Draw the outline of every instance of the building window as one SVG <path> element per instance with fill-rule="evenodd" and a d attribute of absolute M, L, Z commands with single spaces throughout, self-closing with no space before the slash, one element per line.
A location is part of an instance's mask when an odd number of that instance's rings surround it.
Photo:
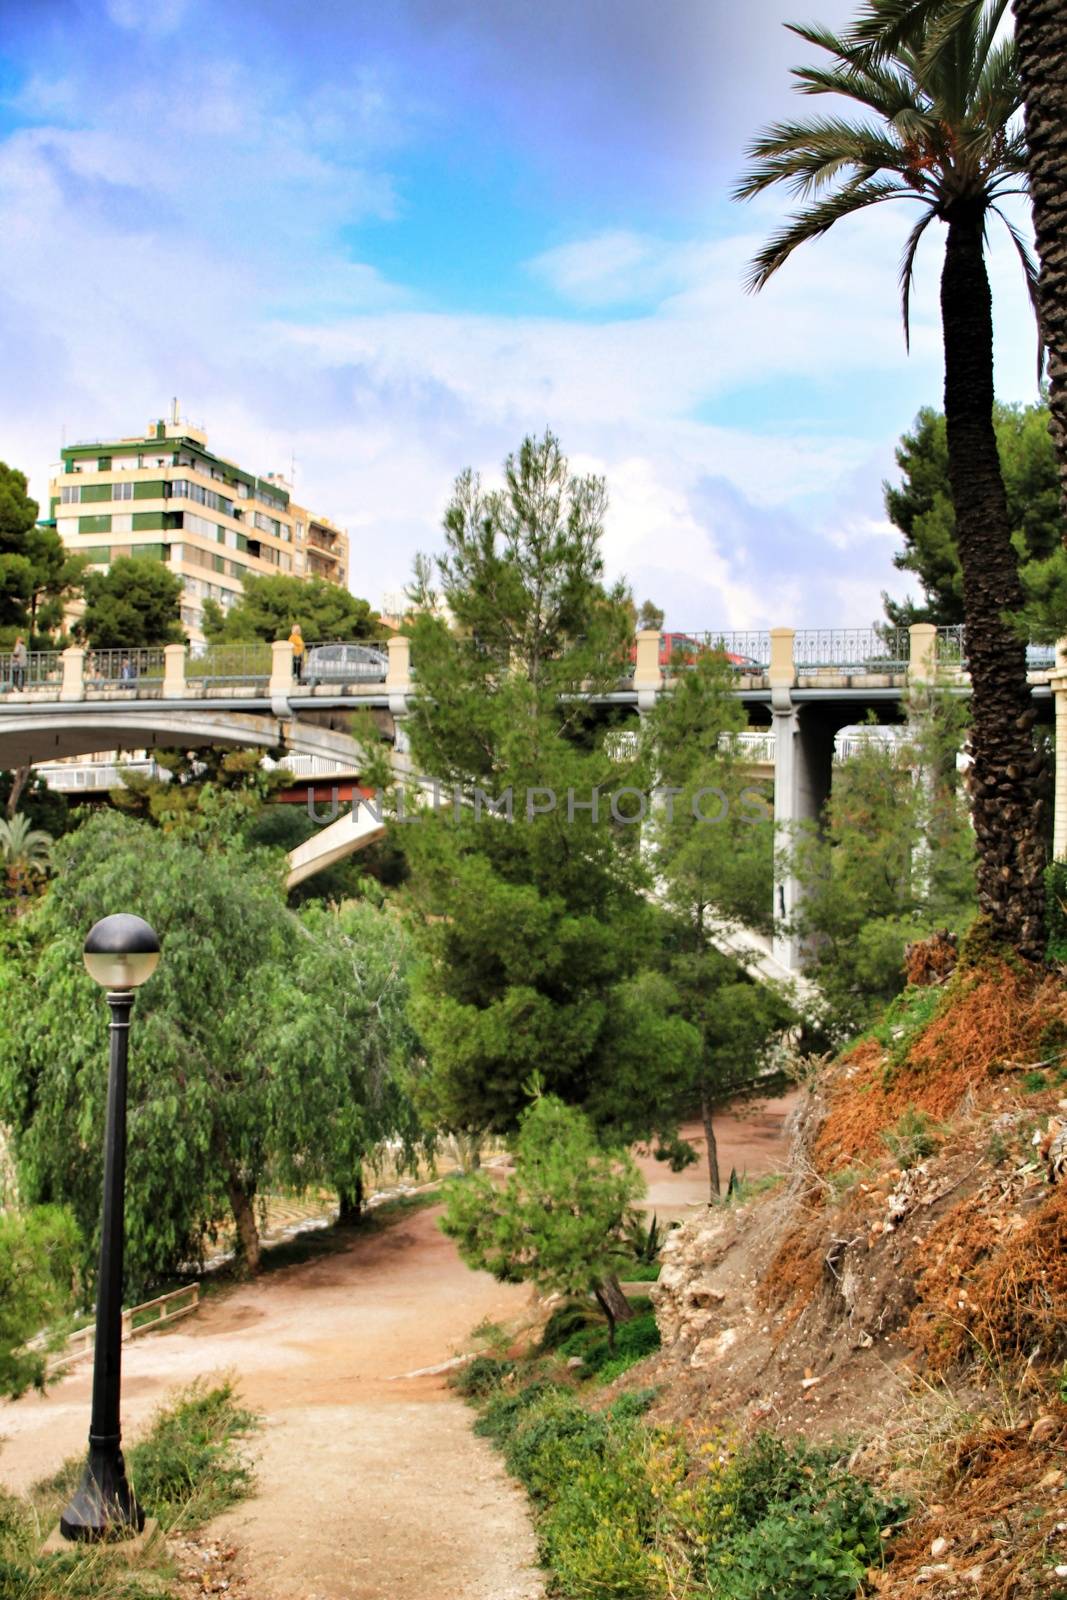
<path fill-rule="evenodd" d="M 112 499 L 116 501 L 133 499 L 135 486 L 131 480 L 126 482 L 116 482 L 110 486 Z"/>
<path fill-rule="evenodd" d="M 65 485 L 61 487 L 61 501 L 65 504 L 78 503 L 80 500 L 81 486 L 67 486 Z"/>
<path fill-rule="evenodd" d="M 133 518 L 131 513 L 117 513 L 112 515 L 111 522 L 111 532 L 116 533 L 129 533 L 133 531 Z"/>

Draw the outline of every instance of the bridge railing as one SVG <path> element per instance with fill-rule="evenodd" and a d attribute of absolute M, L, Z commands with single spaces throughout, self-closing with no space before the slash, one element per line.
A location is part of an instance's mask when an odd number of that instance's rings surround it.
<path fill-rule="evenodd" d="M 270 680 L 272 663 L 272 645 L 262 640 L 244 643 L 224 644 L 212 644 L 195 656 L 190 655 L 185 662 L 185 677 L 187 682 L 197 682 L 206 687 L 212 684 L 252 683 Z"/>
<path fill-rule="evenodd" d="M 84 680 L 88 687 L 128 689 L 134 691 L 148 683 L 161 681 L 164 674 L 164 657 L 162 648 L 96 649 L 86 652 L 83 668 Z"/>
<path fill-rule="evenodd" d="M 964 624 L 938 626 L 937 633 L 937 661 L 940 666 L 967 669 L 966 633 Z M 1026 665 L 1028 671 L 1050 671 L 1056 667 L 1056 648 L 1054 644 L 1030 641 L 1026 647 Z"/>
<path fill-rule="evenodd" d="M 796 631 L 794 642 L 794 665 L 801 672 L 867 673 L 874 674 L 905 672 L 908 667 L 910 656 L 910 637 L 907 628 L 873 626 L 859 629 L 801 629 Z"/>
<path fill-rule="evenodd" d="M 62 678 L 62 657 L 58 651 L 35 651 L 28 653 L 25 666 L 22 670 L 24 688 L 34 688 L 58 686 Z M 0 653 L 0 693 L 7 694 L 15 688 L 18 670 L 11 652 Z"/>

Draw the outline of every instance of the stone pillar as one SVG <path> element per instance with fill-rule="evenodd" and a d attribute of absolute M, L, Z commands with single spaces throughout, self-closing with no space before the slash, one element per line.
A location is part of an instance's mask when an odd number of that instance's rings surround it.
<path fill-rule="evenodd" d="M 795 684 L 796 678 L 794 655 L 795 630 L 788 628 L 773 628 L 769 631 L 770 648 L 769 681 L 773 692 L 776 688 L 789 690 Z"/>
<path fill-rule="evenodd" d="M 62 680 L 59 697 L 60 701 L 80 701 L 85 698 L 84 667 L 86 651 L 82 646 L 73 645 L 62 651 Z"/>
<path fill-rule="evenodd" d="M 909 686 L 930 683 L 935 680 L 937 671 L 937 659 L 936 626 L 928 623 L 914 623 L 909 626 L 910 643 L 909 650 L 908 680 Z"/>
<path fill-rule="evenodd" d="M 410 639 L 403 635 L 394 635 L 387 640 L 388 662 L 385 684 L 391 709 L 395 715 L 401 715 L 407 710 L 407 700 L 411 690 Z"/>
<path fill-rule="evenodd" d="M 185 665 L 186 661 L 186 645 L 174 643 L 164 646 L 164 672 L 162 698 L 166 700 L 184 698 L 186 693 Z"/>
<path fill-rule="evenodd" d="M 288 639 L 273 641 L 272 646 L 272 661 L 269 691 L 272 699 L 279 698 L 288 699 L 293 687 L 293 649 Z"/>
<path fill-rule="evenodd" d="M 1067 858 L 1067 641 L 1060 641 L 1056 648 L 1056 669 L 1050 679 L 1054 700 L 1055 713 L 1053 858 L 1057 860 Z"/>
<path fill-rule="evenodd" d="M 663 675 L 660 665 L 660 632 L 654 628 L 638 631 L 636 638 L 636 651 L 633 681 L 640 711 L 652 710 L 663 684 Z"/>

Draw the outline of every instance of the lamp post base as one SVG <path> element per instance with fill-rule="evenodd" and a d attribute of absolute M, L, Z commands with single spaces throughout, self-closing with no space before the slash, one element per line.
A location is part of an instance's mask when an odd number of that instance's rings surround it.
<path fill-rule="evenodd" d="M 144 1515 L 127 1480 L 121 1449 L 102 1449 L 91 1445 L 88 1459 L 79 1488 L 60 1518 L 59 1529 L 63 1538 L 69 1541 L 94 1542 L 110 1538 L 126 1538 L 141 1532 L 144 1526 Z"/>

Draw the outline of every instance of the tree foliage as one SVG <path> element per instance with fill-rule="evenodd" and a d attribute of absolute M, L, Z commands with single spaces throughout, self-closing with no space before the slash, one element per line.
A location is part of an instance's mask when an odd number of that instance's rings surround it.
<path fill-rule="evenodd" d="M 895 746 L 871 739 L 854 755 L 837 765 L 822 826 L 799 827 L 788 848 L 803 891 L 794 928 L 811 945 L 811 974 L 826 998 L 826 1027 L 836 1040 L 864 1027 L 878 1008 L 902 988 L 905 945 L 941 929 L 962 931 L 974 916 L 974 842 L 955 756 L 963 740 L 961 703 L 936 690 L 916 712 L 907 738 Z"/>
<path fill-rule="evenodd" d="M 919 413 L 911 430 L 902 436 L 895 455 L 903 482 L 885 486 L 885 512 L 904 536 L 904 549 L 893 558 L 897 569 L 917 576 L 923 595 L 922 603 L 884 599 L 887 615 L 894 626 L 926 621 L 942 625 L 963 622 L 963 579 L 957 542 L 944 414 L 926 406 Z M 1014 542 L 1028 598 L 1056 606 L 1067 623 L 1067 567 L 1063 555 L 1064 528 L 1059 507 L 1058 469 L 1046 404 L 1024 406 L 996 403 L 994 421 Z"/>
<path fill-rule="evenodd" d="M 160 934 L 163 956 L 156 974 L 138 995 L 131 1036 L 127 1189 L 127 1280 L 131 1292 L 148 1287 L 183 1261 L 194 1260 L 229 1211 L 248 1265 L 259 1262 L 255 1199 L 266 1183 L 342 1183 L 358 1175 L 346 1167 L 391 1129 L 406 1138 L 412 1124 L 390 1070 L 403 1057 L 409 1036 L 400 1018 L 406 976 L 402 940 L 394 925 L 368 908 L 329 921 L 299 918 L 285 909 L 281 869 L 275 858 L 161 831 L 112 812 L 97 813 L 55 847 L 56 874 L 47 894 L 8 934 L 0 955 L 0 1116 L 10 1127 L 22 1192 L 32 1202 L 68 1203 L 84 1231 L 90 1270 L 99 1215 L 106 1081 L 107 1021 L 100 991 L 84 971 L 80 951 L 87 929 L 100 917 L 121 908 L 144 916 Z"/>
<path fill-rule="evenodd" d="M 741 729 L 745 715 L 731 689 L 731 669 L 723 656 L 708 652 L 679 674 L 673 695 L 661 697 L 645 724 L 659 801 L 651 827 L 652 865 L 659 896 L 669 916 L 663 967 L 673 989 L 677 1011 L 697 1032 L 701 1045 L 684 1092 L 683 1113 L 700 1112 L 704 1125 L 711 1194 L 721 1190 L 712 1113 L 720 1104 L 757 1089 L 774 1036 L 792 1020 L 786 997 L 768 984 L 755 982 L 739 961 L 721 953 L 715 943 L 717 930 L 736 922 L 767 932 L 771 929 L 774 832 L 772 805 L 766 793 L 748 777 L 735 736 Z"/>
<path fill-rule="evenodd" d="M 416 770 L 457 788 L 470 804 L 447 805 L 396 830 L 412 868 L 408 889 L 425 958 L 414 983 L 415 1020 L 432 1065 L 426 1098 L 432 1120 L 451 1131 L 513 1128 L 526 1102 L 523 1086 L 536 1071 L 549 1091 L 586 1108 L 596 1124 L 632 1138 L 656 1129 L 696 1046 L 692 1031 L 667 1009 L 647 977 L 656 960 L 657 917 L 645 897 L 636 827 L 612 821 L 609 794 L 633 780 L 633 763 L 615 761 L 608 747 L 610 727 L 585 698 L 591 690 L 614 688 L 627 668 L 632 625 L 626 591 L 605 588 L 600 548 L 605 492 L 600 480 L 573 478 L 556 438 L 528 439 L 506 465 L 504 489 L 486 492 L 471 473 L 462 475 L 445 519 L 445 551 L 434 572 L 423 562 L 416 591 L 424 608 L 411 629 L 418 694 L 407 722 Z M 513 818 L 488 813 L 485 798 L 503 806 L 511 793 Z M 442 600 L 455 622 L 451 629 L 434 610 Z"/>
<path fill-rule="evenodd" d="M 623 1262 L 631 1258 L 636 1202 L 646 1190 L 643 1178 L 627 1151 L 602 1147 L 588 1118 L 555 1096 L 538 1092 L 522 1116 L 513 1144 L 514 1168 L 502 1188 L 485 1172 L 454 1181 L 447 1192 L 443 1231 L 455 1240 L 466 1264 L 508 1282 L 532 1282 L 540 1291 L 572 1297 L 597 1296 L 613 1330 L 615 1298 L 609 1287 Z"/>
<path fill-rule="evenodd" d="M 356 597 L 346 588 L 317 577 L 305 579 L 283 574 L 273 575 L 246 574 L 243 579 L 243 595 L 225 615 L 215 602 L 207 600 L 204 609 L 204 632 L 211 642 L 233 642 L 272 641 L 288 637 L 294 623 L 299 624 L 306 642 L 351 641 L 381 637 L 381 620 L 367 601 Z"/>
<path fill-rule="evenodd" d="M 151 647 L 185 640 L 180 621 L 181 580 L 160 561 L 143 557 L 119 557 L 104 572 L 89 572 L 84 579 L 85 609 L 74 630 L 92 649 L 118 649 Z"/>
<path fill-rule="evenodd" d="M 57 1348 L 66 1333 L 66 1319 L 75 1306 L 77 1291 L 77 1261 L 81 1250 L 77 1227 L 70 1212 L 56 1206 L 37 1206 L 24 1211 L 11 1209 L 0 1212 L 0 1392 L 15 1399 L 32 1385 L 43 1391 L 48 1355 Z M 40 1345 L 29 1349 L 26 1344 L 40 1334 L 47 1335 Z"/>

